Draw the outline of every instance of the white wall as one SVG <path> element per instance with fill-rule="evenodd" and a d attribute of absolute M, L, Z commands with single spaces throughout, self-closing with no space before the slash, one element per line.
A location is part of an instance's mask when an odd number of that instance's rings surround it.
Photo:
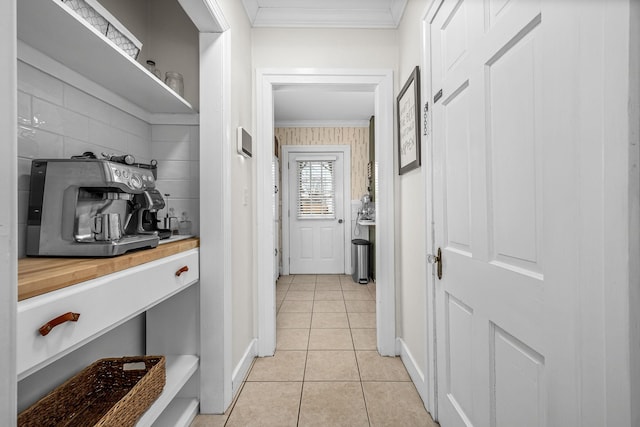
<path fill-rule="evenodd" d="M 426 252 L 428 248 L 425 239 L 426 198 L 425 175 L 429 169 L 423 141 L 422 166 L 409 172 L 397 177 L 399 190 L 396 194 L 397 217 L 396 246 L 397 265 L 396 270 L 397 310 L 397 332 L 422 374 L 426 376 L 426 311 Z M 396 81 L 396 94 L 399 92 L 416 65 L 421 65 L 421 18 L 427 3 L 423 0 L 409 0 L 398 30 L 398 40 L 400 56 L 398 77 Z M 421 76 L 428 76 L 427 70 L 421 70 Z"/>
<path fill-rule="evenodd" d="M 398 55 L 396 30 L 311 29 L 261 28 L 254 28 L 253 33 L 253 68 L 289 68 L 306 67 L 329 68 L 377 68 L 396 69 Z"/>
<path fill-rule="evenodd" d="M 232 267 L 231 275 L 232 285 L 232 368 L 238 370 L 244 361 L 243 357 L 257 335 L 257 327 L 254 315 L 256 311 L 257 289 L 255 277 L 254 254 L 255 239 L 254 226 L 255 221 L 254 168 L 255 159 L 241 157 L 235 150 L 235 132 L 240 125 L 255 137 L 252 126 L 251 92 L 253 75 L 251 65 L 251 32 L 248 19 L 241 2 L 234 0 L 225 0 L 219 2 L 231 27 L 231 103 L 230 119 L 231 123 L 230 138 L 232 145 L 230 152 L 231 177 Z"/>

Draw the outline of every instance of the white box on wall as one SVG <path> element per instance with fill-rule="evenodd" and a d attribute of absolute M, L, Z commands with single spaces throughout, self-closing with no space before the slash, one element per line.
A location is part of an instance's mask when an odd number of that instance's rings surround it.
<path fill-rule="evenodd" d="M 252 157 L 252 138 L 250 134 L 242 127 L 238 127 L 237 136 L 237 152 L 241 155 L 248 158 Z"/>

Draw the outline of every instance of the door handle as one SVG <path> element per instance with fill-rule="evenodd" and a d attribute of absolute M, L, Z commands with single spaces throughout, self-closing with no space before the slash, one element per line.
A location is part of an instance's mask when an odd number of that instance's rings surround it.
<path fill-rule="evenodd" d="M 338 223 L 341 224 L 343 223 L 343 219 L 338 219 Z"/>
<path fill-rule="evenodd" d="M 429 264 L 436 264 L 436 271 L 438 279 L 441 280 L 442 278 L 442 257 L 441 250 L 439 247 L 436 255 L 430 254 L 429 253 L 427 259 Z"/>

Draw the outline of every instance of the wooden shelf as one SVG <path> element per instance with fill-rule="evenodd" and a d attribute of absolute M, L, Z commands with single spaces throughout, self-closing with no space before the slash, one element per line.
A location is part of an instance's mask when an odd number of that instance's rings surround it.
<path fill-rule="evenodd" d="M 137 427 L 156 425 L 156 420 L 161 416 L 165 421 L 182 418 L 185 412 L 192 411 L 193 404 L 184 404 L 192 401 L 189 399 L 182 399 L 173 401 L 177 394 L 197 370 L 199 362 L 199 357 L 192 355 L 166 356 L 166 384 L 162 393 L 154 403 L 144 414 L 137 423 Z M 197 411 L 197 399 L 193 399 L 195 402 Z"/>
<path fill-rule="evenodd" d="M 72 11 L 59 0 L 19 0 L 17 4 L 17 35 L 18 39 L 55 60 L 151 113 L 170 113 L 195 114 L 193 107 L 185 100 L 170 89 L 141 65 L 121 50 L 112 42 Z"/>

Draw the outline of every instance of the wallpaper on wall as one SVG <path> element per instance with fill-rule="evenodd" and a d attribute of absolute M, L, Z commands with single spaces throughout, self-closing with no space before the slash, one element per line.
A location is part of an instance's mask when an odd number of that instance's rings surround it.
<path fill-rule="evenodd" d="M 275 128 L 275 135 L 278 139 L 281 146 L 286 145 L 351 145 L 351 199 L 354 200 L 360 199 L 367 190 L 367 165 L 369 161 L 369 127 L 355 128 L 356 127 L 343 128 L 323 128 L 312 127 L 308 128 Z"/>

